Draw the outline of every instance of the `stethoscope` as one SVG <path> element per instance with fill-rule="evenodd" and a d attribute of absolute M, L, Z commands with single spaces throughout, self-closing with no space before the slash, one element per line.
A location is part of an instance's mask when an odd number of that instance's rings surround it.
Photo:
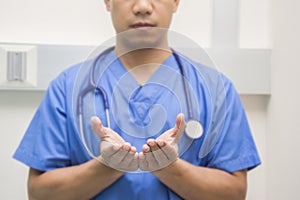
<path fill-rule="evenodd" d="M 86 94 L 94 90 L 95 90 L 101 94 L 103 99 L 107 123 L 107 127 L 110 128 L 110 124 L 109 107 L 107 94 L 104 88 L 96 84 L 94 80 L 94 74 L 96 65 L 100 58 L 106 54 L 114 49 L 114 47 L 110 47 L 100 54 L 93 62 L 90 70 L 89 77 L 89 81 L 87 86 L 79 93 L 78 98 L 78 104 L 77 106 L 79 118 L 79 128 L 81 138 L 84 146 L 88 152 L 92 157 L 95 157 L 90 151 L 86 144 L 83 127 L 83 99 Z M 188 112 L 188 120 L 186 124 L 185 132 L 188 137 L 192 139 L 196 139 L 202 136 L 204 130 L 202 124 L 198 120 L 194 118 L 192 107 L 191 96 L 185 72 L 181 60 L 176 52 L 172 49 L 173 54 L 177 64 L 179 67 L 182 78 L 184 89 L 187 104 Z"/>

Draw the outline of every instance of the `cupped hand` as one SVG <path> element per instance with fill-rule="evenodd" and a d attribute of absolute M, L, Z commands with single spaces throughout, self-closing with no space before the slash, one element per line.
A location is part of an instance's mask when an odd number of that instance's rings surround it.
<path fill-rule="evenodd" d="M 143 145 L 142 150 L 139 154 L 139 169 L 146 171 L 154 171 L 159 170 L 168 166 L 178 159 L 178 143 L 182 136 L 185 129 L 186 125 L 183 114 L 178 114 L 176 118 L 176 122 L 174 127 L 168 130 L 161 135 L 155 140 L 153 139 L 149 139 L 146 144 Z"/>
<path fill-rule="evenodd" d="M 92 126 L 94 131 L 98 136 L 101 140 L 100 147 L 100 156 L 96 159 L 105 165 L 117 170 L 122 171 L 136 171 L 138 168 L 138 154 L 135 147 L 129 143 L 124 141 L 124 139 L 117 133 L 111 129 L 103 126 L 100 119 L 97 117 L 91 117 Z"/>

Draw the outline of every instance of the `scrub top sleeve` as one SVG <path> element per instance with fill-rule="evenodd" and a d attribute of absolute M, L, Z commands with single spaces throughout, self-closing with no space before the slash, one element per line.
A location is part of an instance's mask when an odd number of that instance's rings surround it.
<path fill-rule="evenodd" d="M 41 171 L 48 171 L 57 168 L 64 167 L 69 165 L 69 150 L 66 123 L 66 115 L 65 78 L 66 80 L 65 74 L 61 74 L 60 76 L 51 82 L 49 87 L 31 122 L 22 140 L 13 157 L 17 160 L 31 167 Z"/>
<path fill-rule="evenodd" d="M 250 170 L 257 166 L 261 163 L 257 149 L 249 126 L 245 111 L 239 96 L 234 87 L 232 83 L 224 77 L 224 85 L 226 97 L 225 98 L 225 114 L 223 126 L 217 142 L 212 150 L 209 154 L 208 167 L 221 169 L 230 172 L 246 169 Z"/>

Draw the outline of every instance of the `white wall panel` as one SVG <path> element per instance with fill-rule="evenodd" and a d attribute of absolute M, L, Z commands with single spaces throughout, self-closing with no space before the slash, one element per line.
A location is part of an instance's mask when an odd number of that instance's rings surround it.
<path fill-rule="evenodd" d="M 10 42 L 31 43 L 62 44 L 91 44 L 96 45 L 110 37 L 114 32 L 110 21 L 110 17 L 104 6 L 104 1 L 92 0 L 87 1 L 83 0 L 53 0 L 49 1 L 31 0 L 24 1 L 20 0 L 1 0 L 0 13 L 0 25 L 1 29 L 0 34 L 0 41 Z"/>
<path fill-rule="evenodd" d="M 300 81 L 299 77 L 300 71 L 299 63 L 300 41 L 300 26 L 299 22 L 300 16 L 299 10 L 300 4 L 300 0 L 272 0 L 271 9 L 272 7 L 272 44 L 273 48 L 272 61 L 271 85 L 272 89 L 272 97 L 268 109 L 268 116 L 267 164 L 267 188 L 268 200 L 278 200 L 287 199 L 296 200 L 300 199 L 299 186 L 300 170 L 300 147 L 299 143 L 300 139 L 300 103 L 300 94 L 299 89 Z"/>
<path fill-rule="evenodd" d="M 240 28 L 239 35 L 239 44 L 240 48 L 271 48 L 270 23 L 270 0 L 240 0 L 240 9 L 239 16 L 240 14 L 239 23 Z"/>
<path fill-rule="evenodd" d="M 194 41 L 202 47 L 211 47 L 212 22 L 213 12 L 212 14 L 213 8 L 213 0 L 182 0 L 180 3 L 179 8 L 177 12 L 174 17 L 173 25 L 172 25 L 171 29 L 185 35 Z"/>

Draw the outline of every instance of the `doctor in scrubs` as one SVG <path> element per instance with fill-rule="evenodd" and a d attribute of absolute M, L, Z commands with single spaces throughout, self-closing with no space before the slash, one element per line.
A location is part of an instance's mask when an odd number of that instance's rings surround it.
<path fill-rule="evenodd" d="M 96 67 L 101 70 L 101 77 L 97 77 L 97 83 L 105 89 L 112 107 L 109 114 L 111 118 L 109 127 L 105 114 L 103 98 L 96 96 L 96 114 L 91 118 L 86 119 L 88 126 L 97 138 L 96 147 L 97 157 L 91 157 L 85 149 L 78 132 L 78 122 L 73 117 L 73 98 L 77 79 L 82 69 L 82 64 L 78 64 L 67 69 L 52 81 L 25 134 L 13 157 L 29 166 L 28 185 L 28 195 L 31 200 L 45 200 L 49 199 L 62 200 L 74 199 L 78 200 L 89 199 L 117 200 L 122 199 L 135 200 L 166 199 L 241 200 L 246 198 L 247 184 L 247 172 L 260 164 L 260 159 L 239 97 L 232 83 L 223 75 L 215 70 L 206 68 L 180 55 L 192 95 L 194 118 L 203 125 L 204 132 L 201 137 L 191 140 L 184 134 L 188 115 L 184 102 L 181 106 L 180 101 L 185 101 L 180 70 L 173 53 L 168 44 L 165 32 L 158 34 L 154 29 L 167 30 L 179 5 L 179 0 L 105 0 L 106 9 L 110 14 L 117 35 L 116 46 L 96 63 Z M 223 95 L 212 95 L 209 88 L 214 86 L 216 73 L 222 81 Z M 211 138 L 210 134 L 218 135 L 213 144 L 204 155 L 201 149 L 207 144 L 205 138 Z M 159 104 L 164 110 L 165 115 L 154 107 Z M 151 124 L 160 125 L 159 129 L 152 128 Z M 130 87 L 132 91 L 129 96 L 126 92 Z M 148 48 L 138 48 L 140 43 Z M 120 36 L 125 32 L 130 32 L 124 37 Z M 96 69 L 94 77 L 100 73 Z M 174 98 L 175 93 L 179 94 Z"/>

